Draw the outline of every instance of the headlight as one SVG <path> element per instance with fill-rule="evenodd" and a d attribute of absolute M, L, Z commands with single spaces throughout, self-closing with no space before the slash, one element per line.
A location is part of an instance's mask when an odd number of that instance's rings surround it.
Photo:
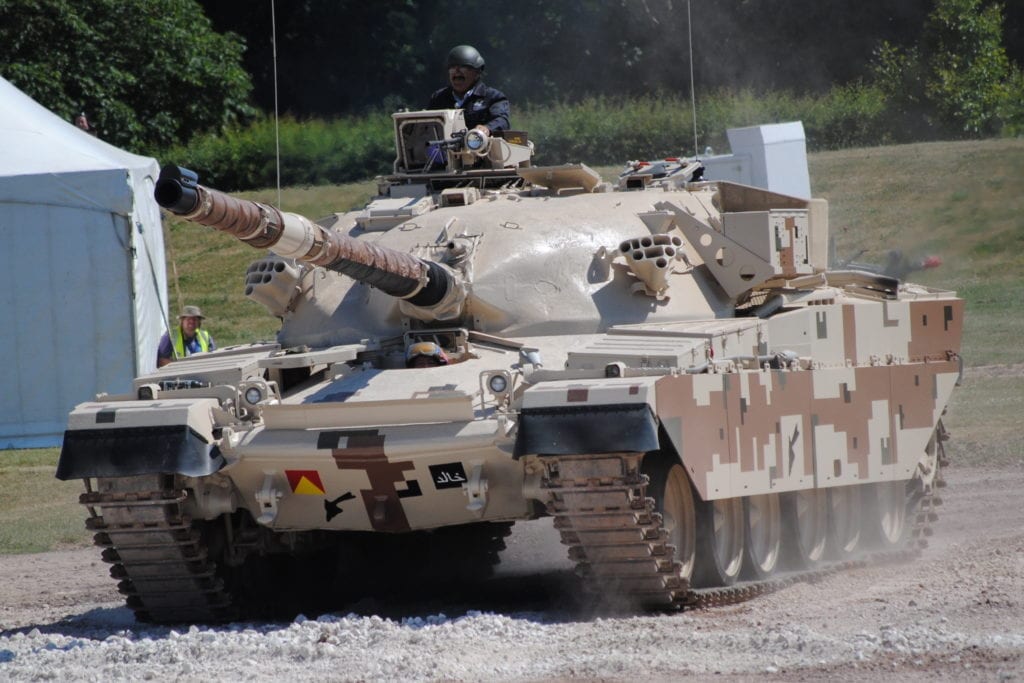
<path fill-rule="evenodd" d="M 495 374 L 490 377 L 488 381 L 488 386 L 493 393 L 498 394 L 502 393 L 507 389 L 508 383 L 507 378 L 501 374 Z"/>
<path fill-rule="evenodd" d="M 257 405 L 263 398 L 263 393 L 259 387 L 252 386 L 247 389 L 244 394 L 245 401 L 251 405 Z"/>

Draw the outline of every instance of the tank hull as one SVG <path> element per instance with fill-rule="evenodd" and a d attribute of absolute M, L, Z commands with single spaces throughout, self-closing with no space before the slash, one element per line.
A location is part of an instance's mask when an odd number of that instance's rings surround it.
<path fill-rule="evenodd" d="M 308 537 L 308 544 L 320 532 L 397 535 L 553 516 L 583 574 L 601 582 L 625 564 L 636 576 L 619 580 L 618 594 L 647 607 L 679 606 L 692 598 L 692 575 L 683 578 L 664 557 L 666 533 L 646 483 L 651 478 L 643 462 L 656 463 L 667 453 L 684 468 L 697 502 L 752 500 L 757 496 L 840 490 L 863 499 L 884 482 L 900 482 L 910 492 L 934 489 L 936 429 L 961 372 L 957 356 L 963 302 L 937 293 L 931 299 L 869 303 L 842 301 L 759 320 L 736 319 L 615 328 L 597 336 L 508 338 L 502 342 L 533 348 L 566 370 L 537 370 L 514 389 L 516 408 L 485 397 L 481 378 L 517 363 L 520 353 L 491 347 L 487 358 L 424 371 L 396 369 L 354 374 L 310 385 L 262 408 L 259 423 L 246 428 L 221 422 L 209 398 L 165 400 L 165 406 L 122 400 L 82 404 L 75 414 L 113 439 L 137 437 L 140 429 L 201 417 L 209 422 L 189 431 L 208 434 L 222 464 L 196 477 L 194 454 L 173 467 L 136 458 L 131 468 L 90 473 L 124 482 L 142 475 L 177 475 L 184 498 L 174 503 L 174 514 L 200 525 L 217 525 L 242 513 L 266 537 Z M 653 367 L 667 343 L 673 354 L 701 358 L 706 348 L 728 349 L 747 357 L 777 334 L 810 338 L 807 356 L 822 359 L 807 367 L 725 367 L 698 373 Z M 208 598 L 233 604 L 233 593 L 197 588 L 204 597 L 192 611 L 146 603 L 146 581 L 131 592 L 141 618 L 164 621 L 236 618 L 239 607 L 211 610 Z M 607 507 L 603 519 L 638 538 L 618 551 L 630 559 L 605 560 L 615 543 L 587 544 L 593 509 Z M 636 368 L 638 356 L 652 364 L 636 376 L 604 377 L 604 368 L 617 362 Z M 70 440 L 62 456 L 62 468 L 97 459 Z M 564 463 L 581 457 L 587 465 L 567 482 Z M 290 546 L 276 551 L 290 558 L 306 556 Z M 138 379 L 141 387 L 161 380 L 152 376 Z M 891 350 L 883 359 L 874 348 Z"/>

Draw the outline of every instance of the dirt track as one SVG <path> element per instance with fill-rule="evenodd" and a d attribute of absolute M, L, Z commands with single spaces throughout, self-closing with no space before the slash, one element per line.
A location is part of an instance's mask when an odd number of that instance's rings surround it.
<path fill-rule="evenodd" d="M 948 468 L 948 485 L 930 546 L 916 562 L 854 570 L 814 584 L 797 585 L 738 606 L 682 614 L 600 619 L 567 606 L 558 596 L 566 580 L 564 550 L 544 521 L 517 526 L 506 555 L 504 573 L 493 592 L 484 591 L 458 605 L 432 602 L 358 606 L 360 614 L 293 624 L 262 624 L 181 632 L 137 625 L 121 603 L 97 548 L 2 558 L 0 574 L 0 679 L 32 679 L 38 677 L 121 679 L 153 674 L 156 678 L 297 675 L 302 672 L 342 679 L 531 679 L 651 677 L 669 679 L 685 673 L 710 674 L 725 680 L 763 674 L 786 680 L 816 680 L 838 676 L 846 680 L 935 679 L 1024 680 L 1024 506 L 1024 468 Z M 251 642 L 239 640 L 254 632 L 277 656 L 254 657 Z M 338 647 L 309 655 L 309 630 L 319 632 L 318 643 Z M 204 656 L 202 643 L 216 643 L 216 655 Z"/>

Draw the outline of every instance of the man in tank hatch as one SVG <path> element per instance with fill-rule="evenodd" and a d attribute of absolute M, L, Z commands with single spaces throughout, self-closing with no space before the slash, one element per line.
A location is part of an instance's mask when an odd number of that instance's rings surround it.
<path fill-rule="evenodd" d="M 215 342 L 209 333 L 201 328 L 204 317 L 199 306 L 186 305 L 179 316 L 179 325 L 161 337 L 157 353 L 157 366 L 162 367 L 174 360 L 178 360 L 197 353 L 208 352 L 216 349 Z"/>
<path fill-rule="evenodd" d="M 448 79 L 449 85 L 434 92 L 429 99 L 428 109 L 463 109 L 467 127 L 485 129 L 491 134 L 508 129 L 510 108 L 508 98 L 500 91 L 483 83 L 481 77 L 485 67 L 485 61 L 481 54 L 473 47 L 468 45 L 460 45 L 451 49 L 447 58 Z"/>
<path fill-rule="evenodd" d="M 450 364 L 449 358 L 442 348 L 436 343 L 428 341 L 421 341 L 409 345 L 406 351 L 406 366 L 410 368 L 420 368 L 433 367 Z"/>

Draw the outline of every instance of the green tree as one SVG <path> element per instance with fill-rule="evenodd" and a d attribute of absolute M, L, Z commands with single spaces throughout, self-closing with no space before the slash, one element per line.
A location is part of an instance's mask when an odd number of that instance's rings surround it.
<path fill-rule="evenodd" d="M 70 0 L 0 0 L 0 74 L 48 108 L 69 121 L 80 111 L 85 111 L 105 141 L 144 153 L 253 115 L 248 99 L 252 82 L 240 65 L 245 42 L 234 34 L 217 34 L 195 0 L 93 0 L 87 4 Z"/>
<path fill-rule="evenodd" d="M 883 41 L 876 53 L 874 72 L 877 81 L 908 129 L 919 127 L 922 121 L 934 135 L 977 136 L 1019 129 L 1021 109 L 1018 104 L 1022 96 L 1020 71 L 1010 62 L 1002 42 L 1003 8 L 998 3 L 987 4 L 982 0 L 937 0 L 925 23 L 918 45 L 903 50 Z"/>

